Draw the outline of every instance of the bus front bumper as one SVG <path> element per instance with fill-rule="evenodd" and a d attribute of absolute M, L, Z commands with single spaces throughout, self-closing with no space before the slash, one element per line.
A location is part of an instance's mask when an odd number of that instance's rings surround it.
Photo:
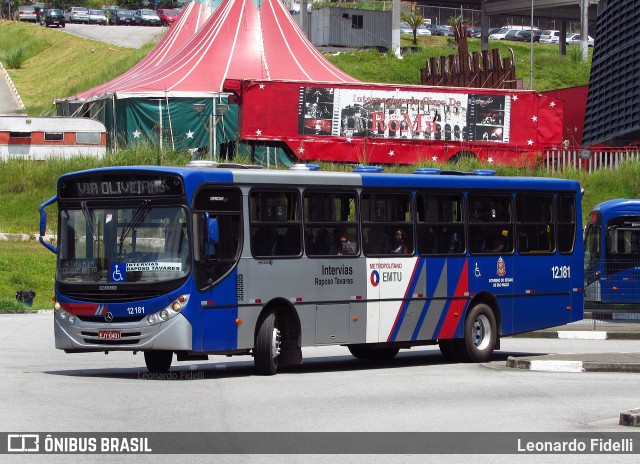
<path fill-rule="evenodd" d="M 166 321 L 150 325 L 144 319 L 138 322 L 114 323 L 109 324 L 105 323 L 85 322 L 76 318 L 72 324 L 67 318 L 61 319 L 58 313 L 54 313 L 55 348 L 70 351 L 131 351 L 154 350 L 191 351 L 192 347 L 192 326 L 181 313 Z"/>

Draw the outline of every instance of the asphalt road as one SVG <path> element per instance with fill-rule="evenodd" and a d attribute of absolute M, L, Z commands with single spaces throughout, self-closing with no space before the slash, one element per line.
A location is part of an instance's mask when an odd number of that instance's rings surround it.
<path fill-rule="evenodd" d="M 502 339 L 502 351 L 490 362 L 479 364 L 447 364 L 435 346 L 401 352 L 390 364 L 372 364 L 354 359 L 344 347 L 322 347 L 303 349 L 304 365 L 283 370 L 273 377 L 254 376 L 251 357 L 213 357 L 207 362 L 173 363 L 171 379 L 149 378 L 141 354 L 109 353 L 66 354 L 54 349 L 52 313 L 32 315 L 0 315 L 0 339 L 3 355 L 0 359 L 0 404 L 1 430 L 9 432 L 160 432 L 187 431 L 210 432 L 323 432 L 385 432 L 509 432 L 630 432 L 629 428 L 618 425 L 619 413 L 640 406 L 639 374 L 537 372 L 506 367 L 507 357 L 549 353 L 623 352 L 637 350 L 637 340 Z M 309 462 L 430 462 L 413 456 L 326 456 L 304 458 Z M 629 462 L 630 456 L 558 456 L 546 461 L 539 456 L 519 456 L 518 462 Z M 301 462 L 294 456 L 216 456 L 214 462 Z M 29 462 L 69 462 L 68 456 L 29 456 Z M 155 455 L 135 462 L 175 462 L 175 455 Z M 515 462 L 507 456 L 482 456 L 483 462 Z M 101 456 L 100 462 L 125 462 L 121 456 Z M 455 462 L 453 455 L 439 457 L 438 462 Z"/>
<path fill-rule="evenodd" d="M 167 29 L 162 27 L 138 26 L 106 26 L 79 24 L 67 23 L 64 29 L 60 28 L 54 30 L 79 36 L 84 38 L 103 42 L 120 47 L 135 48 L 139 48 L 148 42 L 161 37 Z"/>

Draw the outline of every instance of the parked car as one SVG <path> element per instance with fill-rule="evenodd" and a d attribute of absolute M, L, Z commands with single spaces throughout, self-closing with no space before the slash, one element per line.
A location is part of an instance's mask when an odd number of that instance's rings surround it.
<path fill-rule="evenodd" d="M 533 31 L 533 42 L 539 42 L 541 37 L 542 31 L 538 30 L 526 30 L 524 31 L 520 31 L 521 33 L 517 36 L 517 40 L 524 42 L 531 42 L 531 37 Z"/>
<path fill-rule="evenodd" d="M 107 19 L 104 12 L 102 10 L 98 9 L 89 9 L 89 24 L 107 25 Z"/>
<path fill-rule="evenodd" d="M 89 12 L 87 8 L 81 7 L 70 7 L 64 12 L 65 21 L 69 23 L 89 23 Z"/>
<path fill-rule="evenodd" d="M 162 24 L 160 19 L 154 10 L 146 9 L 141 9 L 134 12 L 133 18 L 136 25 L 155 26 L 159 26 Z"/>
<path fill-rule="evenodd" d="M 42 26 L 49 27 L 55 26 L 64 28 L 66 23 L 63 11 L 59 9 L 52 9 L 50 8 L 41 10 L 40 15 L 40 23 Z"/>
<path fill-rule="evenodd" d="M 515 41 L 519 41 L 517 37 L 520 32 L 523 32 L 519 30 L 510 30 L 504 35 L 503 40 Z"/>
<path fill-rule="evenodd" d="M 423 23 L 423 24 L 419 26 L 416 30 L 416 36 L 431 36 L 432 34 L 430 30 L 428 29 L 427 25 Z M 400 23 L 400 30 L 401 34 L 408 34 L 413 35 L 413 30 L 411 26 L 405 22 Z"/>
<path fill-rule="evenodd" d="M 496 40 L 502 40 L 504 39 L 506 35 L 511 29 L 506 28 L 502 28 L 497 31 L 492 33 L 489 35 L 489 39 Z"/>
<path fill-rule="evenodd" d="M 556 30 L 546 30 L 542 32 L 539 42 L 542 44 L 553 44 L 553 43 L 557 44 L 559 43 L 560 35 L 560 31 Z"/>
<path fill-rule="evenodd" d="M 13 16 L 16 21 L 23 21 L 36 22 L 37 18 L 37 14 L 33 6 L 20 6 Z"/>
<path fill-rule="evenodd" d="M 582 34 L 574 33 L 570 33 L 566 35 L 566 43 L 572 45 L 578 45 L 582 42 L 581 35 Z M 588 36 L 588 47 L 593 47 L 594 45 L 594 39 L 590 36 Z"/>
<path fill-rule="evenodd" d="M 156 13 L 160 19 L 163 26 L 167 26 L 171 24 L 175 21 L 177 17 L 180 14 L 180 10 L 176 9 L 166 8 L 162 8 L 157 10 L 156 9 Z"/>
<path fill-rule="evenodd" d="M 438 25 L 432 24 L 430 25 L 426 25 L 426 28 L 430 30 L 431 34 L 434 36 L 454 36 L 453 30 L 452 30 L 451 26 L 443 25 Z"/>
<path fill-rule="evenodd" d="M 119 9 L 115 9 L 110 12 L 109 20 L 109 24 L 118 25 L 134 25 L 134 19 L 133 17 L 134 11 L 130 10 Z"/>

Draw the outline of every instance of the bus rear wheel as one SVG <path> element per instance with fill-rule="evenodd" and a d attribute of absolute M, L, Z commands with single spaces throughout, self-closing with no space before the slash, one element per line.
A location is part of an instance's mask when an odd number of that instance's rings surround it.
<path fill-rule="evenodd" d="M 353 356 L 359 359 L 366 360 L 377 360 L 381 361 L 393 359 L 397 354 L 399 352 L 399 348 L 377 348 L 369 347 L 365 345 L 348 345 L 349 350 Z"/>
<path fill-rule="evenodd" d="M 465 361 L 478 362 L 485 362 L 490 359 L 496 346 L 498 334 L 495 316 L 491 308 L 485 304 L 476 304 L 469 313 L 465 321 L 463 345 L 460 348 L 459 354 L 463 356 Z"/>
<path fill-rule="evenodd" d="M 152 373 L 165 373 L 169 371 L 172 362 L 173 352 L 164 350 L 158 351 L 145 351 L 144 354 L 145 363 L 148 370 Z"/>
<path fill-rule="evenodd" d="M 276 313 L 271 311 L 263 320 L 260 325 L 256 336 L 254 352 L 254 361 L 256 372 L 262 375 L 273 375 L 277 372 L 278 364 L 278 358 L 281 352 L 281 333 L 278 327 Z"/>

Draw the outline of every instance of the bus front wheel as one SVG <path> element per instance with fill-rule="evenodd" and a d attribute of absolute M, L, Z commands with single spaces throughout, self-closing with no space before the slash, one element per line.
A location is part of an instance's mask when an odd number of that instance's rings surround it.
<path fill-rule="evenodd" d="M 281 334 L 277 324 L 276 312 L 271 312 L 263 319 L 260 325 L 256 336 L 254 352 L 254 362 L 257 373 L 263 375 L 273 375 L 277 372 L 278 360 L 281 350 Z"/>
<path fill-rule="evenodd" d="M 472 362 L 485 362 L 490 359 L 496 346 L 498 334 L 495 316 L 491 308 L 485 304 L 477 304 L 469 313 L 464 325 L 464 343 L 462 353 L 465 359 Z"/>
<path fill-rule="evenodd" d="M 165 373 L 169 371 L 172 362 L 173 352 L 169 351 L 161 350 L 163 351 L 145 351 L 144 354 L 145 363 L 148 370 L 152 373 Z"/>

